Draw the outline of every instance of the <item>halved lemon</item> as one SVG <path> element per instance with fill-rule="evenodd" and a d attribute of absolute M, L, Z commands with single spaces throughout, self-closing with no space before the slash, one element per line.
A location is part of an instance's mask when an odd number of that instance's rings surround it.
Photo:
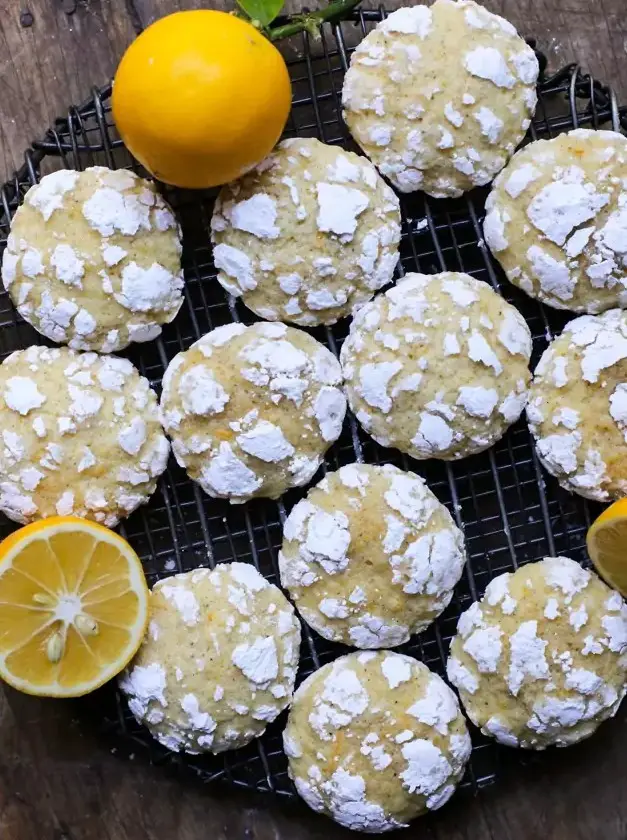
<path fill-rule="evenodd" d="M 136 653 L 145 634 L 148 617 L 148 589 L 139 558 L 123 538 L 101 525 L 75 517 L 53 517 L 36 522 L 16 531 L 0 544 L 0 677 L 17 689 L 30 694 L 52 697 L 76 697 L 91 692 L 119 673 Z"/>
<path fill-rule="evenodd" d="M 609 585 L 618 590 L 622 595 L 627 596 L 627 498 L 617 501 L 601 513 L 589 529 L 587 535 L 587 549 L 596 569 Z"/>

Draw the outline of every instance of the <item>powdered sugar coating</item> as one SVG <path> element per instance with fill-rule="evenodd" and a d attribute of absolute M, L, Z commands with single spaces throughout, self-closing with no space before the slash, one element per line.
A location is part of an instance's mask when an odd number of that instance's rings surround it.
<path fill-rule="evenodd" d="M 392 647 L 407 641 L 410 635 L 426 628 L 448 605 L 466 562 L 462 535 L 446 509 L 429 490 L 421 478 L 390 465 L 350 464 L 330 473 L 295 506 L 285 522 L 283 547 L 279 554 L 280 581 L 289 592 L 303 618 L 323 637 L 360 648 Z"/>
<path fill-rule="evenodd" d="M 4 447 L 0 446 L 0 508 L 10 518 L 22 523 L 59 514 L 82 516 L 112 527 L 150 498 L 167 463 L 170 448 L 159 421 L 157 399 L 149 385 L 128 360 L 59 348 L 32 346 L 7 357 L 0 366 L 0 413 Z"/>
<path fill-rule="evenodd" d="M 591 735 L 601 722 L 614 714 L 627 689 L 627 604 L 595 575 L 567 557 L 549 557 L 493 579 L 481 600 L 461 615 L 447 665 L 448 678 L 458 690 L 468 716 L 486 734 L 506 745 L 542 750 L 549 745 L 567 746 Z"/>
<path fill-rule="evenodd" d="M 132 342 L 150 340 L 160 333 L 162 325 L 173 320 L 181 306 L 183 282 L 180 265 L 181 243 L 176 220 L 153 183 L 140 178 L 132 172 L 96 166 L 81 172 L 63 171 L 44 176 L 39 184 L 31 187 L 14 217 L 2 269 L 3 282 L 22 317 L 49 339 L 80 350 L 95 350 L 108 353 L 120 350 Z"/>
<path fill-rule="evenodd" d="M 330 351 L 304 332 L 279 324 L 259 323 L 249 327 L 237 323 L 220 327 L 206 335 L 172 360 L 164 375 L 161 408 L 162 423 L 173 442 L 173 451 L 178 461 L 209 495 L 240 503 L 255 496 L 276 498 L 289 488 L 306 484 L 317 470 L 327 449 L 340 435 L 346 408 L 346 400 L 340 388 L 342 379 L 340 365 Z"/>
<path fill-rule="evenodd" d="M 571 321 L 558 338 L 554 339 L 544 352 L 535 370 L 527 410 L 529 427 L 535 439 L 537 452 L 545 467 L 566 490 L 604 503 L 627 495 L 627 474 L 624 456 L 627 452 L 627 418 L 624 386 L 627 376 L 627 315 L 621 310 L 613 309 L 596 316 L 584 315 Z"/>
<path fill-rule="evenodd" d="M 354 139 L 401 193 L 422 190 L 436 197 L 458 196 L 477 185 L 488 183 L 501 170 L 526 132 L 536 104 L 535 86 L 539 68 L 534 53 L 517 34 L 513 26 L 471 0 L 438 0 L 428 9 L 420 6 L 395 10 L 369 33 L 352 53 L 343 88 L 344 117 Z"/>
<path fill-rule="evenodd" d="M 204 752 L 218 753 L 243 746 L 260 735 L 291 701 L 299 653 L 300 627 L 292 607 L 279 590 L 265 580 L 253 566 L 243 563 L 220 564 L 213 570 L 202 568 L 161 580 L 152 588 L 150 609 L 150 630 L 136 656 L 120 679 L 120 687 L 127 696 L 130 710 L 139 722 L 145 724 L 156 739 L 170 750 L 197 754 Z"/>
<path fill-rule="evenodd" d="M 365 306 L 356 314 L 340 354 L 349 403 L 363 427 L 383 446 L 394 446 L 416 458 L 456 459 L 479 452 L 494 444 L 523 411 L 530 377 L 528 369 L 532 337 L 522 315 L 487 285 L 465 274 L 446 272 L 433 275 L 409 274 L 394 287 Z"/>
<path fill-rule="evenodd" d="M 440 807 L 450 798 L 463 774 L 471 749 L 470 739 L 455 696 L 442 680 L 424 665 L 409 657 L 388 651 L 365 654 L 352 653 L 324 666 L 307 678 L 296 692 L 284 734 L 284 745 L 289 762 L 289 772 L 299 793 L 312 809 L 326 814 L 343 826 L 368 833 L 381 833 L 405 826 L 417 816 Z"/>
<path fill-rule="evenodd" d="M 227 291 L 241 297 L 247 306 L 266 320 L 278 320 L 306 326 L 334 323 L 370 299 L 378 289 L 390 282 L 397 262 L 400 233 L 400 216 L 398 199 L 370 162 L 338 147 L 326 145 L 313 138 L 297 138 L 283 141 L 260 166 L 222 189 L 214 210 L 212 225 L 215 264 L 219 270 L 218 279 Z"/>
<path fill-rule="evenodd" d="M 486 241 L 510 280 L 530 295 L 556 308 L 595 314 L 627 302 L 627 139 L 618 132 L 578 129 L 549 140 L 537 140 L 517 153 L 496 180 L 486 203 L 487 212 L 484 227 Z"/>

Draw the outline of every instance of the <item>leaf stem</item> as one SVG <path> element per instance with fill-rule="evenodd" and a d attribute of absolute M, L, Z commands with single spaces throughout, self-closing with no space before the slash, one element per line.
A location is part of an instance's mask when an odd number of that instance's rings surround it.
<path fill-rule="evenodd" d="M 300 15 L 293 16 L 289 23 L 266 29 L 266 33 L 271 41 L 277 41 L 307 30 L 313 36 L 319 36 L 319 30 L 323 23 L 337 20 L 343 18 L 359 4 L 362 0 L 334 0 L 326 6 L 319 10 Z"/>

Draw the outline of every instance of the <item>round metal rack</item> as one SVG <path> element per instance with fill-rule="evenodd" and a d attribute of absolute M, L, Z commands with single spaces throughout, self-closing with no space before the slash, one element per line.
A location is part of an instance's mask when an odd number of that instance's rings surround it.
<path fill-rule="evenodd" d="M 460 612 L 477 598 L 493 576 L 546 555 L 565 554 L 585 563 L 585 532 L 595 512 L 587 503 L 564 492 L 540 468 L 525 422 L 516 423 L 501 442 L 488 452 L 454 463 L 416 462 L 375 444 L 349 415 L 341 438 L 328 454 L 326 468 L 332 469 L 355 460 L 393 463 L 421 474 L 464 530 L 469 559 L 464 576 L 448 609 L 433 625 L 401 648 L 443 675 L 446 655 Z M 277 557 L 285 514 L 303 493 L 292 492 L 278 502 L 261 501 L 234 507 L 206 496 L 172 461 L 151 502 L 130 518 L 121 530 L 143 561 L 149 584 L 166 575 L 236 559 L 253 563 L 271 582 L 278 583 Z M 534 337 L 534 364 L 549 339 L 566 321 L 565 315 L 546 309 L 507 283 L 485 247 L 480 230 L 487 190 L 476 190 L 458 200 L 435 201 L 420 193 L 401 197 L 403 221 L 399 277 L 408 272 L 464 271 L 493 285 L 524 314 Z M 119 752 L 145 756 L 152 762 L 195 774 L 205 781 L 223 779 L 236 786 L 295 797 L 281 743 L 284 716 L 270 726 L 264 736 L 241 750 L 217 756 L 181 756 L 165 750 L 134 720 L 113 682 L 89 698 L 77 702 L 76 711 L 112 740 Z M 215 194 L 163 188 L 177 212 L 184 232 L 185 305 L 158 341 L 136 347 L 127 354 L 158 391 L 167 362 L 207 331 L 236 319 L 248 323 L 255 319 L 245 308 L 227 297 L 216 280 L 209 239 L 209 221 Z M 326 142 L 353 147 L 341 117 L 341 86 L 352 48 L 386 13 L 382 10 L 355 12 L 348 21 L 323 27 L 319 42 L 305 33 L 293 41 L 301 57 L 288 62 L 293 84 L 293 106 L 285 136 L 315 136 Z M 95 163 L 117 168 L 135 165 L 117 137 L 110 115 L 110 85 L 94 90 L 88 102 L 73 108 L 26 151 L 24 165 L 0 191 L 0 252 L 5 243 L 11 217 L 27 189 L 45 173 L 63 167 L 82 169 Z M 528 139 L 547 137 L 577 127 L 627 129 L 627 110 L 619 108 L 614 93 L 573 64 L 541 79 L 537 112 Z M 505 751 L 473 729 L 473 752 L 463 786 L 475 790 L 496 780 Z M 43 339 L 18 317 L 5 292 L 0 295 L 0 358 Z M 343 647 L 324 640 L 304 627 L 299 680 L 343 652 Z M 331 328 L 312 331 L 336 353 L 348 329 L 345 321 Z M 13 528 L 6 520 L 0 523 L 0 537 Z"/>

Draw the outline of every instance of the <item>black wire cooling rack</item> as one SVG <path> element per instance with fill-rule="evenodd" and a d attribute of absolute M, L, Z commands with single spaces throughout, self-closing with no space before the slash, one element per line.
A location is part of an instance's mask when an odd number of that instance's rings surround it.
<path fill-rule="evenodd" d="M 553 479 L 542 474 L 527 428 L 521 420 L 489 452 L 451 464 L 436 461 L 416 462 L 374 443 L 349 415 L 342 436 L 328 454 L 325 468 L 333 469 L 355 460 L 393 463 L 421 474 L 464 531 L 469 560 L 450 607 L 429 629 L 400 648 L 443 675 L 447 649 L 461 611 L 480 596 L 493 576 L 546 555 L 565 554 L 585 563 L 585 533 L 595 512 L 591 505 L 562 491 Z M 149 583 L 174 573 L 236 559 L 253 563 L 271 582 L 278 583 L 277 553 L 281 543 L 283 519 L 302 493 L 295 490 L 278 503 L 261 501 L 234 507 L 206 496 L 172 461 L 150 503 L 130 518 L 120 530 L 141 557 Z M 560 331 L 567 318 L 533 301 L 507 283 L 486 249 L 480 232 L 487 190 L 477 190 L 458 200 L 433 200 L 420 193 L 401 197 L 403 223 L 398 277 L 407 272 L 464 271 L 493 285 L 524 314 L 534 337 L 534 364 L 554 331 Z M 218 756 L 181 756 L 167 751 L 134 721 L 113 682 L 76 706 L 122 753 L 143 755 L 152 762 L 195 773 L 204 781 L 222 779 L 235 786 L 295 797 L 281 743 L 284 716 L 269 726 L 265 735 L 245 748 Z M 236 319 L 250 324 L 253 314 L 227 297 L 216 280 L 209 241 L 209 224 L 214 194 L 164 188 L 165 195 L 177 211 L 184 233 L 185 304 L 178 316 L 157 341 L 134 348 L 127 354 L 158 391 L 167 361 L 207 331 Z M 340 91 L 351 49 L 386 13 L 382 10 L 355 12 L 347 22 L 322 27 L 321 40 L 314 42 L 306 32 L 292 42 L 301 57 L 288 62 L 293 85 L 293 106 L 285 136 L 315 136 L 326 142 L 353 147 L 341 118 Z M 85 104 L 74 108 L 25 153 L 25 164 L 0 191 L 0 253 L 5 245 L 10 221 L 26 190 L 47 172 L 63 166 L 78 169 L 95 164 L 136 167 L 116 135 L 110 115 L 110 85 L 95 91 Z M 614 93 L 572 64 L 540 82 L 538 107 L 528 138 L 549 137 L 577 126 L 627 128 L 627 109 L 619 109 Z M 496 779 L 505 751 L 473 728 L 473 751 L 463 786 L 476 791 Z M 17 315 L 5 293 L 0 294 L 0 358 L 43 339 Z M 304 626 L 299 680 L 346 650 L 342 646 L 328 642 Z M 332 328 L 312 331 L 336 353 L 347 332 L 346 321 Z M 0 522 L 0 537 L 14 529 L 7 520 Z"/>

